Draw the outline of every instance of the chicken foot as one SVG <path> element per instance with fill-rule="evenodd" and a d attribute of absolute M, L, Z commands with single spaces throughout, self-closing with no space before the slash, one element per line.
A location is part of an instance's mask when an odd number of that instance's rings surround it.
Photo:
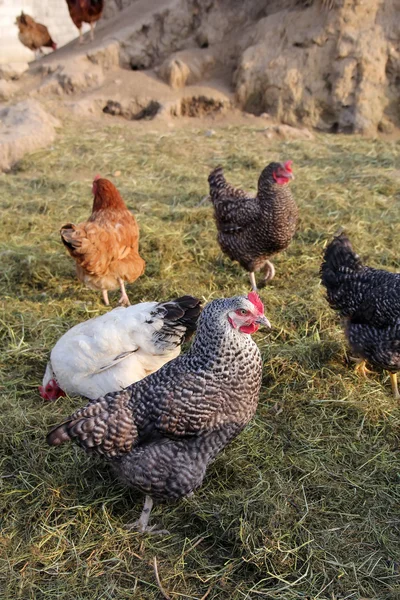
<path fill-rule="evenodd" d="M 390 377 L 393 395 L 395 399 L 399 400 L 400 399 L 400 395 L 398 387 L 397 377 L 397 373 L 390 373 Z"/>
<path fill-rule="evenodd" d="M 264 285 L 269 281 L 273 279 L 275 275 L 275 269 L 273 263 L 267 260 L 263 266 L 261 270 L 263 272 L 264 276 L 263 281 L 263 285 Z"/>
<path fill-rule="evenodd" d="M 367 379 L 367 373 L 373 373 L 373 371 L 372 371 L 366 367 L 366 362 L 363 358 L 351 357 L 349 357 L 350 361 L 357 363 L 353 371 L 357 374 L 361 373 L 362 376 Z"/>
<path fill-rule="evenodd" d="M 135 530 L 141 533 L 147 533 L 165 535 L 169 535 L 169 530 L 154 530 L 157 525 L 149 526 L 148 527 L 148 523 L 153 505 L 153 500 L 150 496 L 146 495 L 143 509 L 141 514 L 138 520 L 131 524 L 127 524 L 124 528 L 131 530 Z"/>
<path fill-rule="evenodd" d="M 267 260 L 264 264 L 261 270 L 264 275 L 264 277 L 259 287 L 263 287 L 266 283 L 274 278 L 275 274 L 275 269 L 273 263 Z M 249 274 L 251 286 L 253 291 L 257 291 L 257 287 L 254 270 Z"/>
<path fill-rule="evenodd" d="M 118 282 L 121 290 L 121 296 L 119 300 L 119 304 L 121 305 L 130 306 L 130 302 L 128 297 L 126 291 L 125 287 L 124 282 L 121 278 L 118 278 Z"/>

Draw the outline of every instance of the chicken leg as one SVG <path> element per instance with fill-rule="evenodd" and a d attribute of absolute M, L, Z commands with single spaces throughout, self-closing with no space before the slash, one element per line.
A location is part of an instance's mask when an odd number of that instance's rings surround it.
<path fill-rule="evenodd" d="M 83 39 L 82 28 L 82 24 L 81 27 L 79 29 L 79 42 L 77 43 L 82 44 L 83 44 Z"/>
<path fill-rule="evenodd" d="M 121 292 L 121 296 L 119 300 L 119 304 L 121 305 L 130 306 L 130 302 L 125 289 L 124 281 L 120 278 L 118 278 L 118 282 L 120 286 Z"/>
<path fill-rule="evenodd" d="M 93 41 L 94 41 L 94 33 L 95 23 L 91 22 L 90 25 L 90 40 Z"/>
<path fill-rule="evenodd" d="M 255 274 L 253 270 L 252 272 L 249 273 L 250 282 L 251 284 L 252 290 L 257 292 L 257 287 L 255 278 Z"/>
<path fill-rule="evenodd" d="M 269 281 L 273 279 L 275 275 L 275 269 L 273 263 L 268 260 L 267 260 L 261 269 L 264 275 L 263 283 L 264 285 Z"/>
<path fill-rule="evenodd" d="M 109 306 L 108 291 L 105 289 L 103 289 L 102 292 L 103 300 L 105 305 L 108 306 Z"/>
<path fill-rule="evenodd" d="M 397 377 L 397 373 L 390 373 L 390 377 L 393 395 L 395 399 L 399 400 L 400 399 L 400 395 L 398 387 Z"/>
<path fill-rule="evenodd" d="M 148 523 L 153 505 L 153 501 L 150 496 L 146 495 L 143 509 L 141 514 L 138 520 L 131 524 L 127 524 L 125 527 L 126 529 L 135 530 L 141 533 L 148 533 L 165 535 L 169 535 L 169 532 L 166 530 L 155 530 L 156 525 L 148 526 Z"/>

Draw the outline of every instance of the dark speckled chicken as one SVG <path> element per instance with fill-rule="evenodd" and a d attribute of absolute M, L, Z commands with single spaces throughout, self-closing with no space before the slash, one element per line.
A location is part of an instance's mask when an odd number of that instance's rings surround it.
<path fill-rule="evenodd" d="M 141 532 L 146 530 L 153 499 L 177 499 L 188 495 L 201 485 L 208 465 L 216 456 L 247 424 L 256 410 L 261 382 L 262 363 L 259 350 L 249 334 L 254 333 L 261 324 L 271 326 L 264 315 L 263 305 L 256 293 L 252 292 L 246 297 L 237 297 L 211 301 L 200 316 L 195 341 L 187 354 L 179 356 L 151 375 L 120 392 L 110 394 L 91 402 L 49 433 L 48 444 L 56 446 L 73 439 L 88 452 L 93 451 L 109 459 L 119 477 L 127 484 L 141 490 L 146 496 L 144 509 L 136 525 Z"/>
<path fill-rule="evenodd" d="M 322 284 L 326 287 L 328 303 L 344 317 L 346 336 L 353 353 L 361 359 L 357 368 L 366 376 L 365 360 L 390 372 L 393 393 L 396 398 L 400 398 L 397 382 L 397 373 L 400 369 L 400 274 L 393 273 L 364 266 L 359 257 L 355 254 L 347 237 L 341 233 L 326 248 L 321 269 Z"/>
<path fill-rule="evenodd" d="M 249 272 L 253 290 L 257 289 L 254 272 L 262 270 L 264 277 L 263 284 L 272 279 L 275 273 L 274 267 L 268 258 L 288 247 L 295 233 L 298 219 L 298 209 L 287 184 L 293 177 L 291 161 L 284 163 L 270 163 L 262 172 L 259 178 L 257 196 L 253 197 L 241 190 L 230 186 L 225 180 L 222 168 L 218 167 L 209 175 L 210 195 L 215 211 L 215 217 L 218 230 L 218 241 L 223 252 Z"/>

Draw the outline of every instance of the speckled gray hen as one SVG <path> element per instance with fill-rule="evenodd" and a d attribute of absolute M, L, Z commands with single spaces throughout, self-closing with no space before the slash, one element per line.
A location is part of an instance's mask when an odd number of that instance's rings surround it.
<path fill-rule="evenodd" d="M 364 266 L 358 255 L 353 251 L 350 241 L 342 234 L 333 239 L 326 249 L 321 270 L 322 283 L 327 288 L 327 298 L 330 305 L 344 317 L 346 336 L 353 353 L 361 359 L 358 367 L 365 376 L 365 360 L 390 372 L 393 393 L 396 398 L 400 398 L 397 383 L 397 373 L 400 369 L 400 274 Z"/>
<path fill-rule="evenodd" d="M 210 197 L 214 206 L 218 235 L 218 241 L 223 252 L 249 272 L 252 289 L 257 290 L 254 272 L 262 270 L 264 277 L 264 283 L 272 279 L 275 273 L 274 266 L 268 259 L 273 255 L 287 248 L 295 234 L 298 218 L 298 209 L 287 184 L 293 177 L 291 161 L 284 163 L 270 163 L 262 172 L 259 178 L 257 197 L 252 197 L 247 193 L 228 184 L 224 177 L 222 168 L 218 167 L 209 174 Z"/>
<path fill-rule="evenodd" d="M 270 326 L 265 316 L 262 303 L 254 291 L 247 296 L 216 300 L 208 304 L 201 314 L 195 339 L 189 351 L 166 364 L 158 371 L 120 392 L 110 394 L 91 402 L 49 433 L 48 444 L 58 445 L 73 439 L 88 452 L 95 451 L 109 459 L 118 475 L 126 484 L 136 487 L 147 495 L 144 511 L 137 524 L 141 531 L 146 530 L 152 499 L 176 499 L 191 494 L 202 482 L 208 465 L 215 457 L 247 424 L 256 410 L 261 382 L 262 363 L 260 353 L 250 334 L 257 331 L 259 324 Z"/>

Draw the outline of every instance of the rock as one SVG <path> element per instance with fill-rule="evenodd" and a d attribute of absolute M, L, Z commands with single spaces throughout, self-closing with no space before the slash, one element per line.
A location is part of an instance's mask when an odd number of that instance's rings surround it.
<path fill-rule="evenodd" d="M 89 98 L 71 102 L 65 102 L 64 105 L 72 115 L 79 117 L 87 117 L 96 116 L 101 114 L 101 100 L 95 100 Z"/>
<path fill-rule="evenodd" d="M 213 77 L 212 90 L 234 95 L 235 103 L 229 104 L 246 112 L 250 121 L 255 115 L 272 122 L 336 132 L 355 132 L 374 136 L 378 130 L 389 131 L 393 125 L 400 125 L 399 99 L 400 95 L 400 0 L 262 0 L 243 0 L 237 3 L 226 0 L 153 0 L 149 2 L 133 0 L 107 0 L 104 15 L 115 16 L 96 30 L 95 41 L 91 46 L 70 48 L 34 62 L 24 77 L 29 94 L 59 95 L 90 92 L 105 85 L 102 97 L 122 104 L 120 116 L 127 118 L 167 118 L 171 116 L 200 116 L 221 110 L 218 104 L 211 105 L 207 99 L 211 92 L 202 90 L 190 90 L 190 100 L 178 91 L 175 95 L 164 83 L 178 90 Z M 124 73 L 120 66 L 137 71 L 152 70 L 148 73 Z M 70 110 L 85 114 L 82 108 L 75 104 Z M 268 135 L 283 136 L 287 135 L 269 129 Z M 164 82 L 154 77 L 155 72 Z"/>
<path fill-rule="evenodd" d="M 88 53 L 87 57 L 92 63 L 97 65 L 106 70 L 119 66 L 119 44 L 116 42 L 111 42 L 96 49 Z"/>
<path fill-rule="evenodd" d="M 65 93 L 72 93 L 81 92 L 91 88 L 100 87 L 104 80 L 104 76 L 103 69 L 99 66 L 92 63 L 84 57 L 80 57 L 79 59 L 74 59 L 63 64 L 61 68 L 57 71 L 55 75 L 61 87 Z"/>
<path fill-rule="evenodd" d="M 279 138 L 287 140 L 314 140 L 314 135 L 307 129 L 301 129 L 286 125 L 275 125 L 268 128 L 264 130 L 264 134 L 268 139 Z"/>
<path fill-rule="evenodd" d="M 79 92 L 83 92 L 90 89 L 100 87 L 104 81 L 104 73 L 102 67 L 93 63 L 84 56 L 79 56 L 60 63 L 45 63 L 38 68 L 38 71 L 47 77 L 41 83 L 37 89 L 37 93 L 41 95 L 52 94 L 71 94 Z"/>
<path fill-rule="evenodd" d="M 55 128 L 61 126 L 59 121 L 47 113 L 37 101 L 31 100 L 27 100 L 8 107 L 3 108 L 0 112 L 0 170 L 8 170 L 27 153 L 49 145 L 55 140 Z"/>
<path fill-rule="evenodd" d="M 390 134 L 394 132 L 394 126 L 388 119 L 384 118 L 383 118 L 378 125 L 378 131 L 385 134 Z"/>
<path fill-rule="evenodd" d="M 12 97 L 16 92 L 18 88 L 16 84 L 12 81 L 8 81 L 6 80 L 0 79 L 0 100 L 5 101 L 6 101 Z"/>
<path fill-rule="evenodd" d="M 393 106 L 390 117 L 399 120 L 395 105 L 399 98 L 397 50 L 391 40 L 398 40 L 400 33 L 398 17 L 399 0 L 365 0 L 358 2 L 344 0 L 331 6 L 332 10 L 322 10 L 316 2 L 305 8 L 295 4 L 259 20 L 250 43 L 242 52 L 235 75 L 236 99 L 242 109 L 258 114 L 267 111 L 277 120 L 293 125 L 298 123 L 328 131 L 355 132 L 370 135 L 375 134 L 389 103 Z"/>
<path fill-rule="evenodd" d="M 12 63 L 4 64 L 0 65 L 0 79 L 8 80 L 18 80 L 22 75 L 29 67 L 28 63 L 22 62 Z"/>
<path fill-rule="evenodd" d="M 216 65 L 216 60 L 214 56 L 210 51 L 196 48 L 175 53 L 165 60 L 158 70 L 159 76 L 174 89 L 178 89 L 183 87 L 187 84 L 193 84 L 208 77 L 212 69 Z"/>

